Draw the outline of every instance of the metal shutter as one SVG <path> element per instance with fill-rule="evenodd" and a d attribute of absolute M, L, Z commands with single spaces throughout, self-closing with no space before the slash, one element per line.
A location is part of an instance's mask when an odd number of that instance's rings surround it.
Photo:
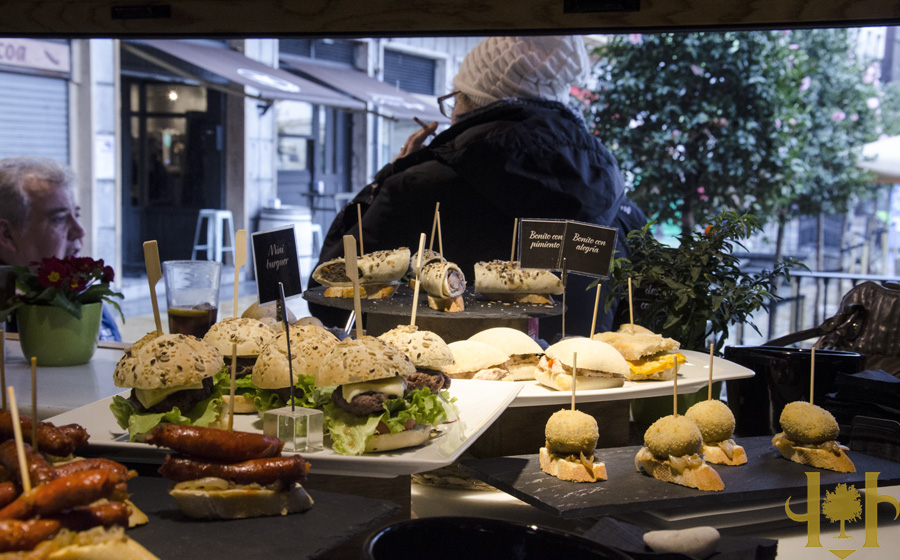
<path fill-rule="evenodd" d="M 23 155 L 48 157 L 65 164 L 69 163 L 68 85 L 66 80 L 46 77 L 11 73 L 0 73 L 0 158 Z"/>
<path fill-rule="evenodd" d="M 391 50 L 384 50 L 384 82 L 391 84 L 407 92 L 430 95 L 434 95 L 436 64 L 434 59 Z"/>
<path fill-rule="evenodd" d="M 283 53 L 345 64 L 352 67 L 354 63 L 357 43 L 349 40 L 335 39 L 279 39 L 279 50 Z"/>

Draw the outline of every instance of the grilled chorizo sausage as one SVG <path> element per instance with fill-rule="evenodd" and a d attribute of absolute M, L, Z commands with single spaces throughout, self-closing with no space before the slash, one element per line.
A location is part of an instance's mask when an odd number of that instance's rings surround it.
<path fill-rule="evenodd" d="M 179 453 L 206 460 L 228 462 L 237 462 L 278 456 L 285 444 L 276 437 L 253 433 L 174 424 L 160 424 L 147 435 L 146 442 L 160 447 L 167 447 Z"/>
<path fill-rule="evenodd" d="M 305 481 L 310 465 L 299 455 L 255 459 L 231 464 L 199 461 L 182 456 L 167 455 L 165 460 L 159 470 L 159 475 L 176 482 L 180 482 L 208 477 L 218 477 L 239 484 L 248 484 L 257 483 L 263 485 L 271 484 L 280 481 L 286 484 Z"/>

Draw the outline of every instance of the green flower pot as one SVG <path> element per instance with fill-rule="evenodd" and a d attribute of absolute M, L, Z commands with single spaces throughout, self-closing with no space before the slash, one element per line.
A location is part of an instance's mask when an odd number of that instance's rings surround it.
<path fill-rule="evenodd" d="M 92 357 L 97 346 L 102 310 L 101 302 L 82 305 L 82 318 L 78 319 L 63 309 L 51 306 L 25 305 L 15 311 L 21 347 L 26 360 L 36 356 L 38 366 L 71 366 L 87 363 Z"/>

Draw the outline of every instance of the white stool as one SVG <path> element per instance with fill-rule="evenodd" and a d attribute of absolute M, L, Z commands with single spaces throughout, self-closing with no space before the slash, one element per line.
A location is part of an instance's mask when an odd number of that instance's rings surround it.
<path fill-rule="evenodd" d="M 199 249 L 205 251 L 207 259 L 223 262 L 223 252 L 230 251 L 234 257 L 234 233 L 233 216 L 231 210 L 201 209 L 199 213 L 195 233 L 191 259 L 196 261 L 196 254 Z M 201 232 L 204 220 L 206 220 L 206 241 L 204 245 L 199 244 Z M 227 232 L 230 242 L 230 246 L 223 246 L 226 223 L 227 221 Z"/>

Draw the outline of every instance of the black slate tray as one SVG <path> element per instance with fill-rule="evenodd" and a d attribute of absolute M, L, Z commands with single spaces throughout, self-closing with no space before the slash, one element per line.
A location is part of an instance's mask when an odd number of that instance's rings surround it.
<path fill-rule="evenodd" d="M 807 479 L 805 473 L 811 471 L 820 472 L 821 491 L 830 490 L 842 483 L 855 485 L 858 490 L 864 489 L 866 472 L 879 472 L 878 483 L 881 487 L 900 484 L 900 464 L 851 451 L 847 453 L 856 465 L 857 473 L 839 473 L 798 464 L 784 459 L 771 444 L 770 435 L 737 439 L 748 454 L 748 463 L 741 466 L 710 465 L 720 474 L 726 489 L 719 492 L 703 491 L 661 481 L 636 471 L 633 459 L 641 446 L 632 446 L 597 450 L 596 457 L 606 463 L 609 480 L 595 483 L 579 483 L 563 481 L 540 471 L 538 454 L 495 458 L 464 460 L 459 465 L 468 474 L 542 510 L 567 518 L 596 517 L 628 513 L 650 509 L 667 509 L 689 506 L 692 510 L 747 500 L 805 498 Z"/>
<path fill-rule="evenodd" d="M 149 523 L 128 530 L 128 535 L 162 559 L 233 558 L 237 557 L 311 559 L 319 556 L 392 516 L 400 510 L 400 506 L 388 501 L 314 490 L 307 490 L 315 502 L 308 512 L 287 515 L 238 520 L 195 520 L 188 518 L 181 513 L 168 493 L 170 482 L 163 478 L 138 476 L 128 482 L 131 499 L 150 519 Z"/>
<path fill-rule="evenodd" d="M 445 319 L 510 319 L 552 317 L 560 315 L 563 309 L 561 300 L 562 296 L 555 296 L 554 304 L 513 304 L 484 300 L 481 295 L 473 293 L 469 287 L 463 296 L 465 308 L 463 312 L 451 313 L 431 309 L 427 303 L 427 297 L 424 291 L 420 291 L 417 309 L 417 317 L 435 317 Z M 390 315 L 410 316 L 414 294 L 408 286 L 400 285 L 390 298 L 378 299 L 361 299 L 361 308 L 364 313 L 372 313 Z M 304 291 L 302 297 L 308 301 L 325 306 L 347 310 L 354 310 L 354 298 L 337 298 L 324 296 L 325 287 L 317 287 Z"/>

